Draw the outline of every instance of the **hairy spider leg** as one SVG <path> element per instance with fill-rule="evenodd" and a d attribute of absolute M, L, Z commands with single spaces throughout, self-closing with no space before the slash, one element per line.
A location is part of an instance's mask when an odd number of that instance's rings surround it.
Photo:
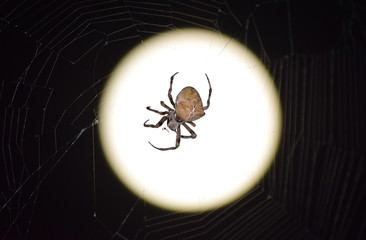
<path fill-rule="evenodd" d="M 212 90 L 209 78 L 208 78 L 207 74 L 205 74 L 209 84 L 209 96 L 207 102 L 207 106 L 203 107 L 203 110 L 207 110 L 209 108 L 210 104 L 210 100 L 212 92 Z"/>
<path fill-rule="evenodd" d="M 181 138 L 191 138 L 193 139 L 197 137 L 197 134 L 184 122 L 181 124 L 188 130 L 191 135 L 190 136 L 182 135 L 181 134 Z"/>
<path fill-rule="evenodd" d="M 171 76 L 170 85 L 170 87 L 168 93 L 168 97 L 172 105 L 175 106 L 175 103 L 174 102 L 171 94 L 172 90 L 172 85 L 174 78 L 175 75 L 179 73 L 180 72 L 177 72 Z"/>
<path fill-rule="evenodd" d="M 149 119 L 144 122 L 144 126 L 147 127 L 158 128 L 167 120 L 168 120 L 169 117 L 167 116 L 163 116 L 165 117 L 162 117 L 160 121 L 156 124 L 147 124 L 145 123 L 149 121 Z"/>
<path fill-rule="evenodd" d="M 153 112 L 157 113 L 161 115 L 165 115 L 170 113 L 166 111 L 164 111 L 162 112 L 157 110 L 151 109 L 150 105 L 149 107 L 148 105 L 147 110 L 149 110 Z"/>
<path fill-rule="evenodd" d="M 168 106 L 162 101 L 159 103 L 164 107 L 170 111 L 175 111 L 173 109 Z"/>
<path fill-rule="evenodd" d="M 197 125 L 193 122 L 185 122 L 188 123 L 194 127 Z"/>
<path fill-rule="evenodd" d="M 176 145 L 174 147 L 164 148 L 159 148 L 155 146 L 151 143 L 149 142 L 150 145 L 156 149 L 163 151 L 169 150 L 173 150 L 178 148 L 180 144 L 181 134 L 181 132 L 180 125 L 179 125 L 176 132 Z"/>

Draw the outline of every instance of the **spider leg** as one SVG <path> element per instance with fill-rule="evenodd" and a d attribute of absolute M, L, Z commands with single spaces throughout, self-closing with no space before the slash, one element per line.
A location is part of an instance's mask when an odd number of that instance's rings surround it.
<path fill-rule="evenodd" d="M 179 125 L 176 132 L 177 133 L 176 138 L 176 145 L 174 147 L 164 148 L 159 148 L 155 146 L 151 143 L 149 142 L 150 145 L 155 148 L 162 151 L 171 150 L 177 149 L 179 147 L 180 143 L 181 135 L 181 130 Z"/>
<path fill-rule="evenodd" d="M 182 123 L 183 126 L 188 130 L 191 135 L 189 136 L 181 135 L 181 138 L 191 138 L 193 139 L 197 137 L 197 135 L 186 123 Z"/>
<path fill-rule="evenodd" d="M 185 122 L 188 123 L 194 127 L 196 126 L 196 124 L 192 122 Z"/>
<path fill-rule="evenodd" d="M 175 75 L 179 73 L 180 72 L 177 72 L 171 76 L 170 85 L 170 87 L 168 93 L 168 97 L 172 105 L 175 106 L 175 103 L 174 102 L 171 94 L 172 90 L 172 85 L 174 78 Z"/>
<path fill-rule="evenodd" d="M 144 126 L 147 127 L 158 128 L 167 120 L 168 120 L 169 117 L 168 116 L 164 116 L 157 124 L 147 124 L 145 123 L 149 121 L 150 120 L 146 120 L 144 123 Z"/>
<path fill-rule="evenodd" d="M 173 109 L 168 106 L 162 101 L 161 102 L 160 101 L 161 105 L 170 111 L 175 111 Z"/>
<path fill-rule="evenodd" d="M 151 109 L 150 105 L 149 107 L 148 105 L 147 110 L 152 111 L 161 115 L 164 115 L 170 113 L 166 111 L 162 112 L 161 112 L 157 110 Z"/>
<path fill-rule="evenodd" d="M 208 78 L 207 74 L 205 74 L 209 84 L 209 96 L 207 102 L 207 106 L 203 107 L 203 110 L 205 110 L 209 108 L 210 104 L 210 100 L 212 92 L 212 90 L 209 78 Z"/>

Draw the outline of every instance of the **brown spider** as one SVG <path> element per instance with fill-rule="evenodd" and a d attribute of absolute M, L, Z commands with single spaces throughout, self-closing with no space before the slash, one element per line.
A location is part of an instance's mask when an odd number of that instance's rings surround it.
<path fill-rule="evenodd" d="M 179 147 L 181 138 L 190 138 L 194 139 L 198 135 L 186 124 L 188 123 L 194 127 L 197 125 L 193 121 L 197 120 L 205 115 L 204 110 L 208 109 L 210 103 L 210 99 L 212 91 L 211 85 L 207 74 L 205 74 L 209 84 L 209 94 L 207 102 L 207 106 L 203 107 L 202 101 L 200 96 L 197 90 L 189 86 L 182 89 L 177 96 L 175 104 L 171 95 L 172 89 L 172 84 L 175 76 L 178 72 L 171 76 L 170 87 L 168 93 L 168 97 L 170 101 L 174 108 L 174 110 L 168 106 L 162 101 L 160 102 L 162 106 L 168 110 L 162 112 L 152 109 L 148 105 L 147 109 L 161 115 L 166 115 L 156 124 L 146 124 L 149 120 L 145 121 L 144 126 L 146 127 L 159 128 L 166 120 L 168 126 L 171 130 L 176 132 L 176 144 L 174 147 L 164 148 L 160 148 L 156 147 L 149 142 L 151 146 L 159 150 L 171 150 L 175 149 Z M 183 125 L 191 135 L 189 136 L 181 135 L 181 131 L 180 126 Z"/>

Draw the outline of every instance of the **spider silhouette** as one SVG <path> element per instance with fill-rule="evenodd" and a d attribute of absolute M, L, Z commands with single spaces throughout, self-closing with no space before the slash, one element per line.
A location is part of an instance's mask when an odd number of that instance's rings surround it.
<path fill-rule="evenodd" d="M 174 104 L 174 102 L 171 94 L 174 77 L 178 72 L 171 76 L 170 83 L 170 87 L 168 93 L 168 97 L 170 101 L 174 108 L 174 110 L 168 106 L 161 100 L 160 104 L 169 111 L 160 111 L 152 109 L 148 105 L 147 110 L 157 113 L 161 115 L 166 115 L 156 124 L 146 124 L 149 120 L 144 121 L 144 127 L 159 128 L 167 120 L 167 125 L 171 130 L 176 132 L 176 142 L 175 146 L 166 148 L 159 148 L 155 146 L 149 142 L 151 146 L 159 150 L 173 150 L 179 147 L 181 138 L 190 138 L 194 139 L 198 135 L 186 124 L 188 123 L 194 127 L 197 125 L 193 121 L 197 120 L 205 115 L 204 110 L 208 109 L 210 105 L 210 100 L 212 92 L 210 81 L 206 73 L 205 75 L 208 81 L 209 87 L 209 94 L 206 107 L 204 107 L 200 96 L 198 92 L 195 88 L 189 86 L 182 89 L 177 96 Z M 185 127 L 191 135 L 189 136 L 181 135 L 181 125 Z"/>

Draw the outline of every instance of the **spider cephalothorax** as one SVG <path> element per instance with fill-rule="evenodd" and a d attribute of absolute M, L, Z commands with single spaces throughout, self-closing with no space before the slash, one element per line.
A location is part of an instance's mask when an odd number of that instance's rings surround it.
<path fill-rule="evenodd" d="M 171 130 L 176 132 L 176 144 L 174 147 L 164 148 L 160 148 L 156 147 L 149 142 L 153 147 L 159 150 L 172 150 L 178 148 L 180 143 L 180 138 L 190 138 L 194 139 L 198 135 L 186 124 L 188 123 L 194 127 L 195 125 L 194 121 L 204 116 L 205 114 L 204 110 L 208 109 L 210 103 L 210 99 L 212 91 L 211 85 L 208 77 L 206 73 L 206 75 L 209 85 L 209 94 L 207 102 L 207 106 L 203 106 L 201 98 L 197 90 L 192 87 L 186 87 L 181 90 L 177 96 L 175 104 L 171 94 L 174 77 L 178 72 L 171 76 L 170 87 L 168 93 L 168 97 L 170 101 L 174 108 L 174 110 L 168 106 L 162 101 L 160 102 L 162 106 L 168 110 L 161 112 L 157 110 L 152 109 L 148 105 L 147 109 L 161 115 L 166 115 L 156 124 L 146 124 L 149 120 L 145 121 L 144 126 L 147 127 L 157 128 L 161 126 L 167 120 L 167 125 Z M 181 131 L 180 126 L 183 125 L 191 135 L 189 136 L 181 135 Z"/>

